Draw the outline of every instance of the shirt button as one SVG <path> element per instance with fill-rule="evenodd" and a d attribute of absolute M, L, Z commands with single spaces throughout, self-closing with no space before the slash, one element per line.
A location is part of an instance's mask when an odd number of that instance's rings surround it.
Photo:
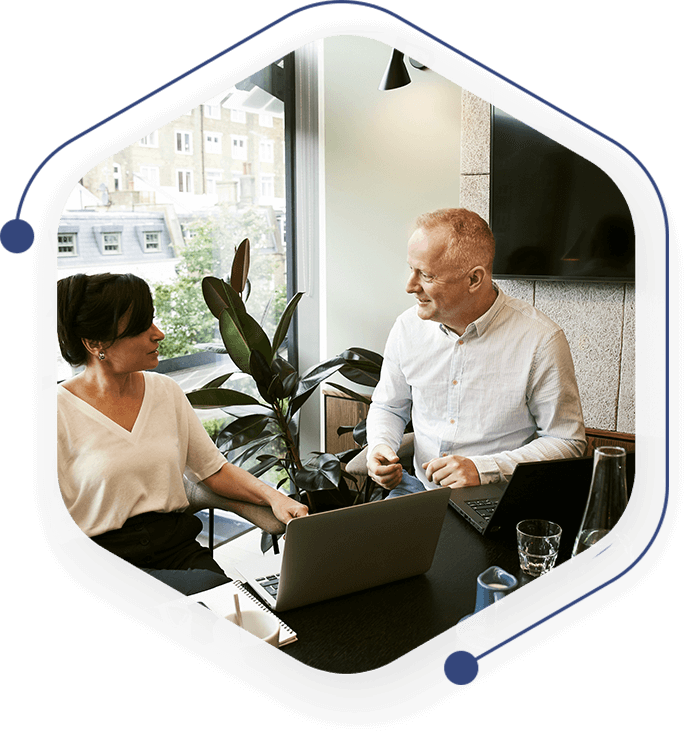
<path fill-rule="evenodd" d="M 455 423 L 455 420 L 454 419 L 450 419 L 450 423 L 453 424 Z"/>
<path fill-rule="evenodd" d="M 464 343 L 462 339 L 459 339 L 458 342 L 459 345 L 462 345 Z"/>
<path fill-rule="evenodd" d="M 459 383 L 458 382 L 457 380 L 453 380 L 452 383 L 453 386 L 455 386 Z"/>

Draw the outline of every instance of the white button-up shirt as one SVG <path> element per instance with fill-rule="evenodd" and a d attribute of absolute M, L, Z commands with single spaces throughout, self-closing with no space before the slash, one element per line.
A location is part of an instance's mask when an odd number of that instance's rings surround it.
<path fill-rule="evenodd" d="M 571 354 L 564 333 L 553 321 L 524 301 L 507 296 L 494 284 L 499 294 L 490 309 L 459 336 L 437 322 L 419 319 L 415 305 L 397 318 L 386 345 L 380 380 L 373 394 L 367 420 L 368 446 L 384 443 L 397 452 L 407 421 L 412 420 L 415 436 L 415 474 L 430 489 L 437 485 L 427 480 L 422 465 L 435 458 L 453 454 L 470 458 L 477 468 L 482 484 L 507 480 L 518 462 L 583 455 L 586 448 L 583 418 Z"/>

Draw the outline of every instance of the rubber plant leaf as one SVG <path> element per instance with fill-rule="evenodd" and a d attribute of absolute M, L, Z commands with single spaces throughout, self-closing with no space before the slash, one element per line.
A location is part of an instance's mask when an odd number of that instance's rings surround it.
<path fill-rule="evenodd" d="M 300 292 L 295 294 L 284 310 L 278 324 L 273 338 L 272 347 L 272 358 L 275 357 L 286 336 L 291 320 L 299 302 L 304 293 Z"/>
<path fill-rule="evenodd" d="M 255 381 L 258 390 L 261 396 L 269 403 L 273 403 L 277 396 L 273 394 L 273 389 L 282 388 L 281 379 L 273 372 L 266 359 L 261 352 L 253 349 L 250 353 L 249 363 L 250 373 Z"/>
<path fill-rule="evenodd" d="M 220 431 L 217 437 L 216 443 L 218 448 L 224 453 L 233 448 L 239 447 L 257 438 L 264 431 L 271 419 L 265 415 L 255 414 L 233 420 Z"/>
<path fill-rule="evenodd" d="M 328 385 L 335 388 L 340 391 L 344 393 L 350 397 L 356 400 L 364 403 L 368 405 L 371 403 L 371 399 L 356 392 L 348 388 L 341 385 L 335 383 L 329 382 Z"/>
<path fill-rule="evenodd" d="M 360 348 L 351 348 L 339 355 L 348 360 L 340 371 L 341 374 L 356 383 L 374 387 L 377 383 L 380 377 L 383 359 L 382 356 L 372 351 Z"/>
<path fill-rule="evenodd" d="M 202 279 L 202 290 L 204 299 L 209 309 L 216 318 L 219 318 L 224 309 L 228 308 L 231 302 L 231 296 L 232 288 L 226 282 L 216 277 L 208 276 Z"/>
<path fill-rule="evenodd" d="M 205 301 L 213 315 L 219 319 L 222 338 L 227 351 L 238 367 L 244 372 L 248 372 L 247 356 L 250 352 L 243 349 L 242 344 L 260 351 L 271 362 L 271 347 L 268 337 L 257 322 L 247 311 L 239 294 L 227 283 L 216 277 L 209 276 L 202 279 L 202 290 Z M 235 325 L 236 330 L 228 329 L 228 342 L 223 330 L 222 321 L 229 324 L 229 317 Z M 230 346 L 238 353 L 237 357 L 233 355 Z M 229 316 L 224 318 L 225 313 Z"/>
<path fill-rule="evenodd" d="M 316 365 L 306 371 L 299 383 L 292 401 L 290 405 L 289 416 L 293 416 L 308 399 L 319 384 L 333 374 L 343 366 L 347 360 L 343 356 L 338 356 L 324 362 Z"/>
<path fill-rule="evenodd" d="M 259 400 L 244 393 L 232 389 L 216 388 L 202 389 L 192 391 L 186 394 L 189 401 L 194 408 L 207 409 L 223 408 L 235 405 L 257 405 Z"/>
<path fill-rule="evenodd" d="M 206 384 L 201 389 L 219 388 L 235 373 L 231 372 L 225 374 L 218 377 Z"/>
<path fill-rule="evenodd" d="M 259 351 L 267 361 L 271 351 L 268 338 L 257 322 L 245 312 L 244 306 L 240 309 L 244 312 L 240 314 L 235 310 L 235 306 L 231 305 L 222 312 L 218 322 L 222 339 L 229 355 L 238 368 L 245 373 L 252 374 L 250 370 L 250 356 L 252 351 Z"/>
<path fill-rule="evenodd" d="M 266 435 L 243 446 L 233 449 L 225 455 L 228 461 L 238 466 L 242 466 L 247 461 L 255 458 L 257 454 L 267 445 L 273 441 L 280 438 L 279 434 Z"/>
<path fill-rule="evenodd" d="M 246 237 L 237 248 L 232 265 L 229 280 L 231 286 L 239 295 L 243 294 L 246 284 L 249 271 L 250 261 L 250 242 Z"/>
<path fill-rule="evenodd" d="M 250 348 L 261 352 L 269 364 L 271 361 L 272 351 L 268 337 L 260 325 L 248 312 L 241 298 L 233 290 L 229 289 L 230 303 L 226 310 L 231 317 Z"/>

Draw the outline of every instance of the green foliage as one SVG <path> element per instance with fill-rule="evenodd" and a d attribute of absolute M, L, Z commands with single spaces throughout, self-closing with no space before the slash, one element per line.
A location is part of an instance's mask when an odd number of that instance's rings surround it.
<path fill-rule="evenodd" d="M 216 274 L 228 275 L 235 257 L 236 246 L 246 234 L 253 240 L 255 253 L 254 268 L 249 281 L 253 288 L 249 300 L 249 310 L 252 315 L 266 318 L 271 329 L 275 327 L 282 309 L 282 288 L 285 296 L 285 258 L 282 252 L 276 250 L 271 237 L 274 231 L 274 224 L 269 221 L 268 210 L 256 207 L 239 210 L 232 205 L 220 206 L 210 217 L 190 222 L 187 226 L 192 235 L 179 254 L 180 260 L 176 268 L 176 279 L 172 282 L 160 282 L 152 285 L 153 297 L 158 325 L 166 335 L 159 348 L 161 358 L 170 358 L 194 353 L 201 350 L 194 345 L 213 342 L 217 336 L 217 324 L 208 311 L 199 285 L 204 277 Z"/>
<path fill-rule="evenodd" d="M 250 315 L 240 295 L 227 281 L 207 276 L 202 280 L 202 295 L 212 314 L 218 317 L 221 336 L 226 350 L 235 364 L 252 378 L 259 397 L 222 387 L 227 378 L 219 378 L 187 396 L 193 406 L 200 408 L 224 408 L 234 419 L 221 430 L 215 442 L 229 461 L 240 466 L 251 462 L 250 473 L 260 476 L 273 469 L 278 469 L 284 473 L 282 484 L 290 480 L 313 512 L 325 507 L 349 505 L 361 501 L 363 497 L 348 486 L 348 480 L 356 480 L 341 469 L 341 463 L 358 453 L 358 448 L 338 455 L 316 453 L 308 462 L 300 459 L 298 439 L 300 409 L 322 382 L 337 372 L 357 383 L 374 386 L 379 377 L 383 357 L 367 350 L 354 348 L 309 369 L 302 376 L 279 352 L 302 294 L 295 295 L 278 318 L 272 341 L 261 326 Z M 239 261 L 248 257 L 243 243 L 236 256 Z"/>
<path fill-rule="evenodd" d="M 216 441 L 218 434 L 227 422 L 227 419 L 221 418 L 215 418 L 211 419 L 207 419 L 200 421 L 212 440 Z"/>

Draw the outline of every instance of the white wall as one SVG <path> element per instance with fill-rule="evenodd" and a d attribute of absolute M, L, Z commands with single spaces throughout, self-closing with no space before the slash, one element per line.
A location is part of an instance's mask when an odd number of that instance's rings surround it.
<path fill-rule="evenodd" d="M 377 40 L 355 36 L 337 36 L 296 51 L 301 81 L 298 95 L 299 139 L 297 146 L 298 200 L 298 290 L 305 293 L 298 311 L 300 370 L 336 355 L 355 345 L 382 353 L 390 329 L 396 316 L 414 303 L 404 290 L 407 277 L 406 246 L 415 218 L 424 211 L 458 205 L 460 180 L 461 89 L 431 70 L 421 71 L 409 67 L 412 84 L 396 90 L 384 92 L 378 89 L 392 50 Z M 301 456 L 323 448 L 322 398 L 316 393 L 301 411 Z M 320 170 L 319 198 L 300 182 L 301 175 L 311 179 Z M 330 379 L 340 384 L 351 384 L 339 374 Z M 312 120 L 312 108 L 319 110 L 319 124 Z M 315 140 L 319 141 L 319 155 L 314 149 Z"/>
<path fill-rule="evenodd" d="M 460 171 L 461 88 L 433 72 L 409 68 L 412 83 L 396 90 L 380 91 L 378 87 L 390 57 L 391 49 L 378 41 L 360 37 L 343 36 L 324 39 L 324 249 L 325 267 L 324 306 L 326 337 L 322 350 L 324 359 L 354 345 L 382 352 L 387 335 L 396 316 L 414 303 L 403 290 L 407 277 L 406 246 L 414 220 L 420 213 L 443 207 L 456 207 L 459 201 Z"/>

